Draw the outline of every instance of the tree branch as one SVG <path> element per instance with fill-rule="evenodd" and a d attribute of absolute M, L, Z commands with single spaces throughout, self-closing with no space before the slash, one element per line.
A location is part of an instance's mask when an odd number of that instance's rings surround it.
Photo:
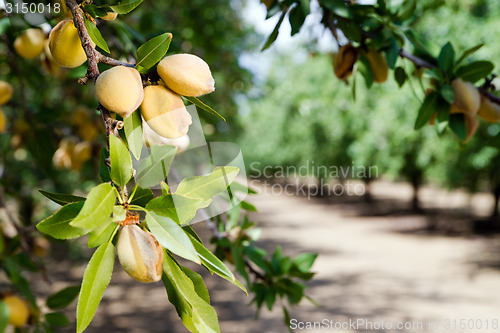
<path fill-rule="evenodd" d="M 405 58 L 411 61 L 418 67 L 428 68 L 431 69 L 437 67 L 436 65 L 430 63 L 425 60 L 418 57 L 410 53 L 403 49 L 402 50 L 401 48 L 399 53 L 402 58 Z"/>

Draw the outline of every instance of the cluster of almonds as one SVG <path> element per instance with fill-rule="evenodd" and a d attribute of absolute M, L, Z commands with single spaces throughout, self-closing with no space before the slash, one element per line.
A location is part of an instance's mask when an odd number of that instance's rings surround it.
<path fill-rule="evenodd" d="M 149 129 L 161 138 L 170 139 L 177 139 L 186 135 L 191 124 L 192 119 L 183 102 L 181 95 L 195 97 L 214 92 L 214 80 L 208 65 L 199 57 L 189 54 L 177 54 L 166 57 L 160 61 L 157 67 L 157 72 L 161 79 L 158 84 L 149 85 L 144 88 L 140 74 L 136 69 L 123 66 L 116 66 L 102 73 L 96 80 L 96 96 L 100 103 L 109 110 L 118 114 L 125 119 L 140 106 L 143 119 L 148 126 L 144 133 L 150 133 Z M 147 142 L 158 143 L 154 135 L 148 135 Z"/>
<path fill-rule="evenodd" d="M 479 122 L 476 115 L 486 121 L 493 123 L 500 123 L 500 105 L 494 103 L 486 97 L 480 94 L 477 88 L 472 83 L 464 81 L 459 78 L 452 81 L 451 85 L 455 95 L 455 99 L 450 108 L 450 114 L 463 114 L 467 132 L 465 142 L 468 142 L 476 131 L 479 125 Z M 433 124 L 437 115 L 436 112 L 431 119 L 430 123 Z"/>
<path fill-rule="evenodd" d="M 351 44 L 346 44 L 340 48 L 334 59 L 333 66 L 335 75 L 340 79 L 345 81 L 352 73 L 354 65 L 357 61 L 360 54 L 364 54 L 369 63 L 372 70 L 374 82 L 381 83 L 385 82 L 388 77 L 388 65 L 385 56 L 373 48 L 368 48 L 368 52 L 355 47 Z"/>

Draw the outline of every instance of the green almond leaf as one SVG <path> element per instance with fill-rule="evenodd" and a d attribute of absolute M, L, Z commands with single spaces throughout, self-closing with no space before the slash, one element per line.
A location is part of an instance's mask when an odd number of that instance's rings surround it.
<path fill-rule="evenodd" d="M 419 129 L 427 123 L 434 112 L 436 110 L 438 98 L 438 92 L 433 91 L 427 95 L 424 100 L 419 110 L 415 125 L 414 126 L 415 130 Z"/>
<path fill-rule="evenodd" d="M 184 225 L 191 221 L 195 216 L 198 209 L 207 207 L 212 201 L 211 199 L 207 200 L 186 197 L 178 194 L 167 194 L 150 201 L 146 207 L 149 210 L 161 215 L 169 217 L 179 224 Z"/>
<path fill-rule="evenodd" d="M 88 233 L 88 230 L 72 226 L 70 224 L 78 215 L 84 205 L 83 201 L 64 205 L 58 212 L 53 215 L 38 223 L 36 227 L 39 231 L 52 237 L 58 239 L 73 239 L 84 235 Z"/>
<path fill-rule="evenodd" d="M 163 145 L 164 146 L 155 145 L 151 148 L 151 152 L 150 156 L 142 160 L 139 164 L 137 168 L 136 184 L 140 187 L 145 188 L 152 187 L 157 185 L 166 178 L 168 174 L 177 149 L 175 146 Z"/>
<path fill-rule="evenodd" d="M 397 83 L 398 83 L 399 87 L 402 87 L 408 78 L 408 75 L 407 75 L 405 70 L 401 67 L 397 67 L 394 72 L 394 76 Z"/>
<path fill-rule="evenodd" d="M 119 226 L 117 223 L 115 223 L 110 219 L 108 223 L 103 224 L 101 227 L 97 228 L 89 233 L 89 236 L 87 244 L 88 248 L 92 248 L 100 246 L 106 242 L 110 241 L 110 238 Z"/>
<path fill-rule="evenodd" d="M 449 126 L 451 130 L 455 133 L 460 140 L 465 141 L 467 136 L 467 131 L 464 114 L 460 113 L 456 113 L 458 114 L 450 114 L 449 121 Z"/>
<path fill-rule="evenodd" d="M 305 273 L 310 271 L 308 270 L 310 270 L 318 255 L 319 254 L 313 253 L 302 253 L 296 257 L 292 260 L 292 264 L 296 266 L 300 271 Z"/>
<path fill-rule="evenodd" d="M 109 48 L 107 44 L 96 25 L 92 22 L 90 20 L 86 19 L 85 21 L 85 25 L 87 29 L 89 35 L 93 42 L 99 47 L 107 53 L 109 54 L 110 52 Z"/>
<path fill-rule="evenodd" d="M 172 33 L 165 33 L 151 39 L 142 45 L 138 48 L 136 53 L 137 57 L 137 62 L 136 67 L 139 66 L 146 70 L 156 65 L 164 56 L 167 52 L 169 48 L 172 38 Z"/>
<path fill-rule="evenodd" d="M 216 167 L 211 174 L 204 176 L 198 176 L 186 178 L 181 181 L 175 193 L 191 198 L 195 198 L 203 200 L 207 200 L 220 193 L 225 191 L 227 188 L 233 181 L 239 172 L 238 167 L 228 166 L 223 167 Z"/>
<path fill-rule="evenodd" d="M 292 29 L 291 32 L 291 36 L 293 36 L 299 32 L 306 18 L 306 16 L 304 12 L 301 7 L 303 6 L 299 3 L 298 5 L 292 8 L 289 14 L 289 21 Z"/>
<path fill-rule="evenodd" d="M 210 304 L 210 298 L 208 290 L 204 282 L 202 276 L 197 273 L 185 267 L 181 266 L 180 267 L 184 273 L 193 282 L 194 288 L 196 292 L 203 300 L 209 304 Z"/>
<path fill-rule="evenodd" d="M 484 44 L 479 44 L 475 46 L 470 48 L 463 52 L 463 53 L 459 59 L 457 60 L 456 65 L 458 66 L 464 59 L 478 50 L 484 46 Z"/>
<path fill-rule="evenodd" d="M 220 332 L 217 315 L 213 308 L 206 300 L 199 296 L 192 281 L 179 266 L 173 257 L 169 254 L 165 252 L 163 264 L 163 274 L 162 279 L 166 287 L 169 299 L 176 309 L 181 319 L 187 328 L 192 332 L 207 333 L 215 333 Z"/>
<path fill-rule="evenodd" d="M 94 316 L 105 290 L 109 284 L 111 279 L 115 258 L 115 248 L 111 241 L 102 245 L 95 251 L 86 268 L 84 274 L 79 298 L 77 306 L 77 333 L 81 333 L 88 327 Z"/>
<path fill-rule="evenodd" d="M 369 88 L 373 85 L 374 81 L 374 77 L 373 72 L 371 65 L 366 57 L 367 56 L 362 55 L 359 59 L 358 64 L 358 68 L 360 73 L 361 73 L 365 80 L 366 87 Z"/>
<path fill-rule="evenodd" d="M 336 15 L 345 18 L 352 18 L 352 14 L 349 8 L 345 3 L 343 0 L 324 0 L 326 1 L 322 1 L 322 5 L 328 9 L 329 9 Z"/>
<path fill-rule="evenodd" d="M 211 107 L 203 103 L 202 101 L 195 97 L 188 97 L 184 96 L 185 100 L 186 99 L 198 107 L 216 116 L 220 119 L 224 121 L 226 121 L 226 119 Z"/>
<path fill-rule="evenodd" d="M 231 189 L 233 192 L 236 191 L 251 194 L 257 194 L 257 192 L 249 187 L 241 184 L 237 182 L 233 181 L 231 185 Z"/>
<path fill-rule="evenodd" d="M 88 13 L 94 18 L 103 17 L 107 15 L 107 11 L 101 6 L 97 6 L 93 4 L 89 4 L 84 6 L 83 5 L 83 10 Z"/>
<path fill-rule="evenodd" d="M 128 144 L 129 149 L 137 160 L 141 159 L 140 158 L 143 145 L 143 137 L 142 122 L 141 117 L 138 110 L 137 110 L 128 117 L 124 119 L 124 129 Z"/>
<path fill-rule="evenodd" d="M 130 12 L 138 6 L 144 1 L 142 0 L 126 0 L 125 1 L 121 1 L 118 5 L 110 6 L 113 11 L 119 14 L 126 14 Z"/>
<path fill-rule="evenodd" d="M 438 62 L 439 68 L 443 70 L 444 72 L 451 73 L 453 70 L 454 65 L 455 61 L 455 53 L 453 47 L 450 42 L 447 42 L 442 48 L 438 57 Z"/>
<path fill-rule="evenodd" d="M 257 212 L 257 208 L 255 206 L 248 202 L 243 200 L 240 203 L 241 208 L 248 211 Z"/>
<path fill-rule="evenodd" d="M 278 36 L 280 26 L 281 26 L 286 15 L 286 11 L 283 11 L 275 27 L 262 48 L 261 51 L 263 51 L 269 48 L 276 40 Z"/>
<path fill-rule="evenodd" d="M 133 197 L 131 201 L 130 200 L 130 205 L 135 205 L 139 206 L 144 207 L 153 199 L 154 199 L 154 195 L 151 189 L 144 189 L 138 186 Z"/>
<path fill-rule="evenodd" d="M 460 67 L 456 70 L 455 75 L 461 78 L 466 81 L 474 83 L 483 78 L 487 76 L 492 72 L 494 68 L 494 64 L 488 61 L 476 61 L 469 64 Z"/>
<path fill-rule="evenodd" d="M 390 69 L 394 69 L 396 63 L 399 56 L 400 50 L 401 49 L 396 38 L 392 38 L 390 44 L 390 46 L 385 50 L 385 54 L 388 66 Z"/>
<path fill-rule="evenodd" d="M 115 193 L 113 188 L 110 184 L 104 183 L 97 186 L 91 190 L 83 207 L 78 215 L 70 224 L 70 225 L 74 227 L 88 230 L 92 230 L 98 227 L 104 223 L 110 218 L 116 199 Z"/>
<path fill-rule="evenodd" d="M 248 294 L 244 286 L 235 278 L 233 274 L 222 261 L 201 243 L 196 240 L 193 236 L 189 235 L 191 241 L 194 246 L 203 265 L 205 267 L 213 274 L 214 273 L 218 275 L 228 281 L 232 283 Z"/>
<path fill-rule="evenodd" d="M 2 300 L 0 300 L 0 333 L 6 332 L 5 331 L 6 329 L 8 324 L 9 324 L 8 320 L 10 316 L 10 313 L 9 308 L 6 303 Z"/>
<path fill-rule="evenodd" d="M 51 309 L 59 309 L 64 308 L 73 302 L 78 296 L 80 292 L 80 288 L 79 284 L 78 286 L 73 286 L 67 287 L 49 296 L 46 302 L 47 306 Z"/>
<path fill-rule="evenodd" d="M 53 312 L 55 313 L 48 313 L 45 315 L 45 319 L 47 323 L 51 326 L 59 327 L 63 327 L 68 325 L 71 323 L 70 322 L 66 315 L 62 313 L 58 312 Z"/>
<path fill-rule="evenodd" d="M 100 164 L 99 173 L 100 177 L 103 182 L 111 182 L 110 169 L 105 163 L 105 161 L 109 156 L 107 149 L 103 147 L 101 151 Z"/>
<path fill-rule="evenodd" d="M 121 139 L 111 134 L 109 137 L 110 152 L 111 166 L 111 179 L 118 185 L 123 188 L 130 180 L 133 174 L 132 161 L 129 151 L 126 146 Z"/>
<path fill-rule="evenodd" d="M 188 237 L 181 227 L 170 218 L 165 216 L 160 215 L 154 212 L 148 212 L 146 216 L 146 222 L 151 232 L 162 246 L 174 253 L 188 260 L 190 260 L 199 264 L 201 263 L 196 251 Z"/>
<path fill-rule="evenodd" d="M 441 92 L 441 96 L 450 104 L 454 103 L 455 95 L 454 91 L 450 85 L 446 84 L 442 86 Z"/>
<path fill-rule="evenodd" d="M 58 204 L 62 206 L 72 203 L 85 201 L 87 199 L 86 198 L 78 196 L 68 194 L 64 194 L 52 193 L 47 191 L 41 190 L 39 190 L 40 193 L 49 199 Z"/>

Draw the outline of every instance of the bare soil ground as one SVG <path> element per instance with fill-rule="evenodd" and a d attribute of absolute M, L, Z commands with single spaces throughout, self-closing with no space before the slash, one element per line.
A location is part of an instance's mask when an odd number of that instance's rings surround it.
<path fill-rule="evenodd" d="M 360 198 L 339 199 L 335 198 L 309 200 L 301 197 L 267 195 L 264 188 L 260 188 L 260 194 L 249 199 L 260 209 L 253 217 L 260 222 L 263 234 L 259 244 L 271 252 L 277 244 L 282 244 L 285 253 L 292 256 L 305 252 L 318 252 L 319 256 L 313 268 L 317 273 L 308 290 L 309 295 L 322 305 L 318 308 L 306 301 L 292 310 L 291 317 L 301 322 L 333 321 L 340 325 L 345 322 L 361 320 L 370 321 L 375 328 L 367 330 L 365 326 L 343 328 L 327 327 L 295 331 L 301 332 L 500 332 L 500 242 L 499 236 L 477 236 L 470 232 L 470 221 L 490 213 L 492 201 L 487 195 L 468 196 L 459 192 L 451 194 L 432 188 L 425 188 L 421 191 L 422 205 L 429 213 L 425 215 L 414 215 L 405 209 L 410 205 L 411 189 L 404 184 L 378 182 L 371 185 L 375 204 L 367 204 Z M 143 284 L 130 279 L 117 264 L 110 287 L 106 291 L 98 313 L 87 332 L 173 333 L 186 331 L 166 297 L 166 293 L 161 283 Z M 245 305 L 252 300 L 239 290 L 216 276 L 207 278 L 207 284 L 212 297 L 212 302 L 219 316 L 222 333 L 276 333 L 287 332 L 279 306 L 273 313 L 263 309 L 259 321 L 254 320 L 255 310 Z M 39 289 L 48 293 L 79 282 L 85 267 L 77 261 L 59 261 L 52 263 L 55 284 L 49 285 L 40 281 Z M 451 231 L 437 234 L 425 231 L 429 223 L 440 226 L 439 230 Z M 398 323 L 406 323 L 414 328 L 396 330 Z M 75 304 L 67 312 L 74 319 Z M 206 234 L 203 224 L 194 227 Z M 461 319 L 469 328 L 460 329 Z"/>

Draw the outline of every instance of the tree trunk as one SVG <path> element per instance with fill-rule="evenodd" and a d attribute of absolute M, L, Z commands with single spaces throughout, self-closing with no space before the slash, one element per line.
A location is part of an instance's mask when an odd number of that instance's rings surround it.
<path fill-rule="evenodd" d="M 496 185 L 493 191 L 494 201 L 494 208 L 492 212 L 491 217 L 492 221 L 498 221 L 499 219 L 499 210 L 500 192 L 500 185 Z"/>
<path fill-rule="evenodd" d="M 421 180 L 420 176 L 416 175 L 415 174 L 413 178 L 412 176 L 411 182 L 413 190 L 412 206 L 412 210 L 415 212 L 422 212 L 422 210 L 420 206 L 419 199 L 420 180 Z"/>

